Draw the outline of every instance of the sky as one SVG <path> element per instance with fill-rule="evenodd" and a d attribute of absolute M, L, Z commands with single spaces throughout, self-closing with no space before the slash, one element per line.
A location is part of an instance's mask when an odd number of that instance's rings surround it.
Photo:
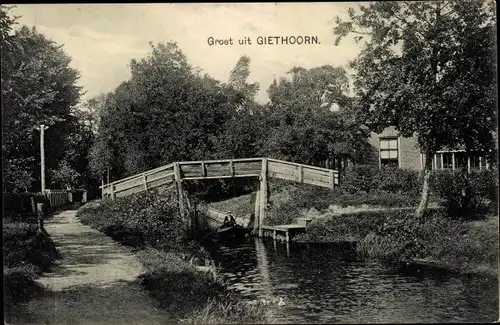
<path fill-rule="evenodd" d="M 21 17 L 17 22 L 29 26 L 36 26 L 37 30 L 59 44 L 63 44 L 63 49 L 72 59 L 71 67 L 80 71 L 81 77 L 79 82 L 86 92 L 83 101 L 104 92 L 111 92 L 122 82 L 131 78 L 129 60 L 145 58 L 151 51 L 150 43 L 175 41 L 190 63 L 216 79 L 227 83 L 230 72 L 243 54 L 251 59 L 249 82 L 258 82 L 261 87 L 256 99 L 262 103 L 268 101 L 267 90 L 273 79 L 283 77 L 293 66 L 300 66 L 308 69 L 326 64 L 345 67 L 361 51 L 352 39 L 346 39 L 338 46 L 334 46 L 333 26 L 335 16 L 346 18 L 348 8 L 360 4 L 352 2 L 332 3 L 236 3 L 228 4 L 206 3 L 118 4 L 55 4 L 17 5 L 13 13 Z M 255 42 L 259 36 L 316 36 L 321 44 L 284 45 L 259 45 Z M 208 37 L 219 39 L 232 38 L 234 45 L 209 46 Z M 239 45 L 237 40 L 248 37 L 252 40 L 252 45 Z"/>

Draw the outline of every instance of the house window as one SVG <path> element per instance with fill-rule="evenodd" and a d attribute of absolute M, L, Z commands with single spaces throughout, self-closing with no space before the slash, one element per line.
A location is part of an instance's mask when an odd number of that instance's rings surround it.
<path fill-rule="evenodd" d="M 390 165 L 398 167 L 399 166 L 398 145 L 398 138 L 380 138 L 380 162 L 381 166 L 385 166 Z"/>

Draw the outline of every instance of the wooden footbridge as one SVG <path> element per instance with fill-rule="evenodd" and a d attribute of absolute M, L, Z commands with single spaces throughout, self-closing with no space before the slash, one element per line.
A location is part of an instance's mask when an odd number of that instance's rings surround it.
<path fill-rule="evenodd" d="M 268 184 L 267 179 L 271 177 L 333 189 L 339 184 L 339 171 L 268 158 L 245 158 L 243 159 L 234 159 L 176 162 L 100 186 L 103 198 L 108 198 L 124 197 L 136 193 L 163 186 L 176 186 L 179 196 L 179 204 L 182 218 L 185 218 L 185 198 L 183 187 L 183 181 L 196 180 L 221 179 L 249 177 L 255 177 L 261 181 L 255 202 L 255 217 L 254 230 L 258 230 L 260 236 L 262 236 L 262 227 L 268 204 Z"/>

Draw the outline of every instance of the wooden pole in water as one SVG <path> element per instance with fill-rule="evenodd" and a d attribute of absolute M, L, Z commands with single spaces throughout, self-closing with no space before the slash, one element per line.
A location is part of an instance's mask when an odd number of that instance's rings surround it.
<path fill-rule="evenodd" d="M 189 222 L 187 221 L 185 217 L 184 200 L 183 192 L 182 183 L 180 172 L 180 168 L 179 163 L 176 162 L 174 165 L 174 174 L 176 185 L 178 196 L 180 213 L 182 220 L 185 222 L 186 226 L 189 226 Z"/>
<path fill-rule="evenodd" d="M 255 196 L 255 205 L 254 216 L 253 231 L 252 231 L 254 235 L 258 233 L 260 225 L 259 227 L 260 206 L 260 190 L 257 190 Z"/>
<path fill-rule="evenodd" d="M 262 162 L 262 166 L 260 180 L 260 196 L 259 219 L 259 237 L 262 237 L 262 229 L 263 221 L 265 220 L 268 201 L 267 174 L 267 158 L 263 158 Z"/>

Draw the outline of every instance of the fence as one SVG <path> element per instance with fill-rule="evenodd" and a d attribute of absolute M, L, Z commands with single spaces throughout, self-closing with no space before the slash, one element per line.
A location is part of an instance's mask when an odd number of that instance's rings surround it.
<path fill-rule="evenodd" d="M 67 190 L 55 189 L 46 189 L 45 191 L 45 195 L 47 199 L 49 202 L 51 208 L 54 208 L 62 206 L 70 202 L 69 199 L 68 191 Z"/>

